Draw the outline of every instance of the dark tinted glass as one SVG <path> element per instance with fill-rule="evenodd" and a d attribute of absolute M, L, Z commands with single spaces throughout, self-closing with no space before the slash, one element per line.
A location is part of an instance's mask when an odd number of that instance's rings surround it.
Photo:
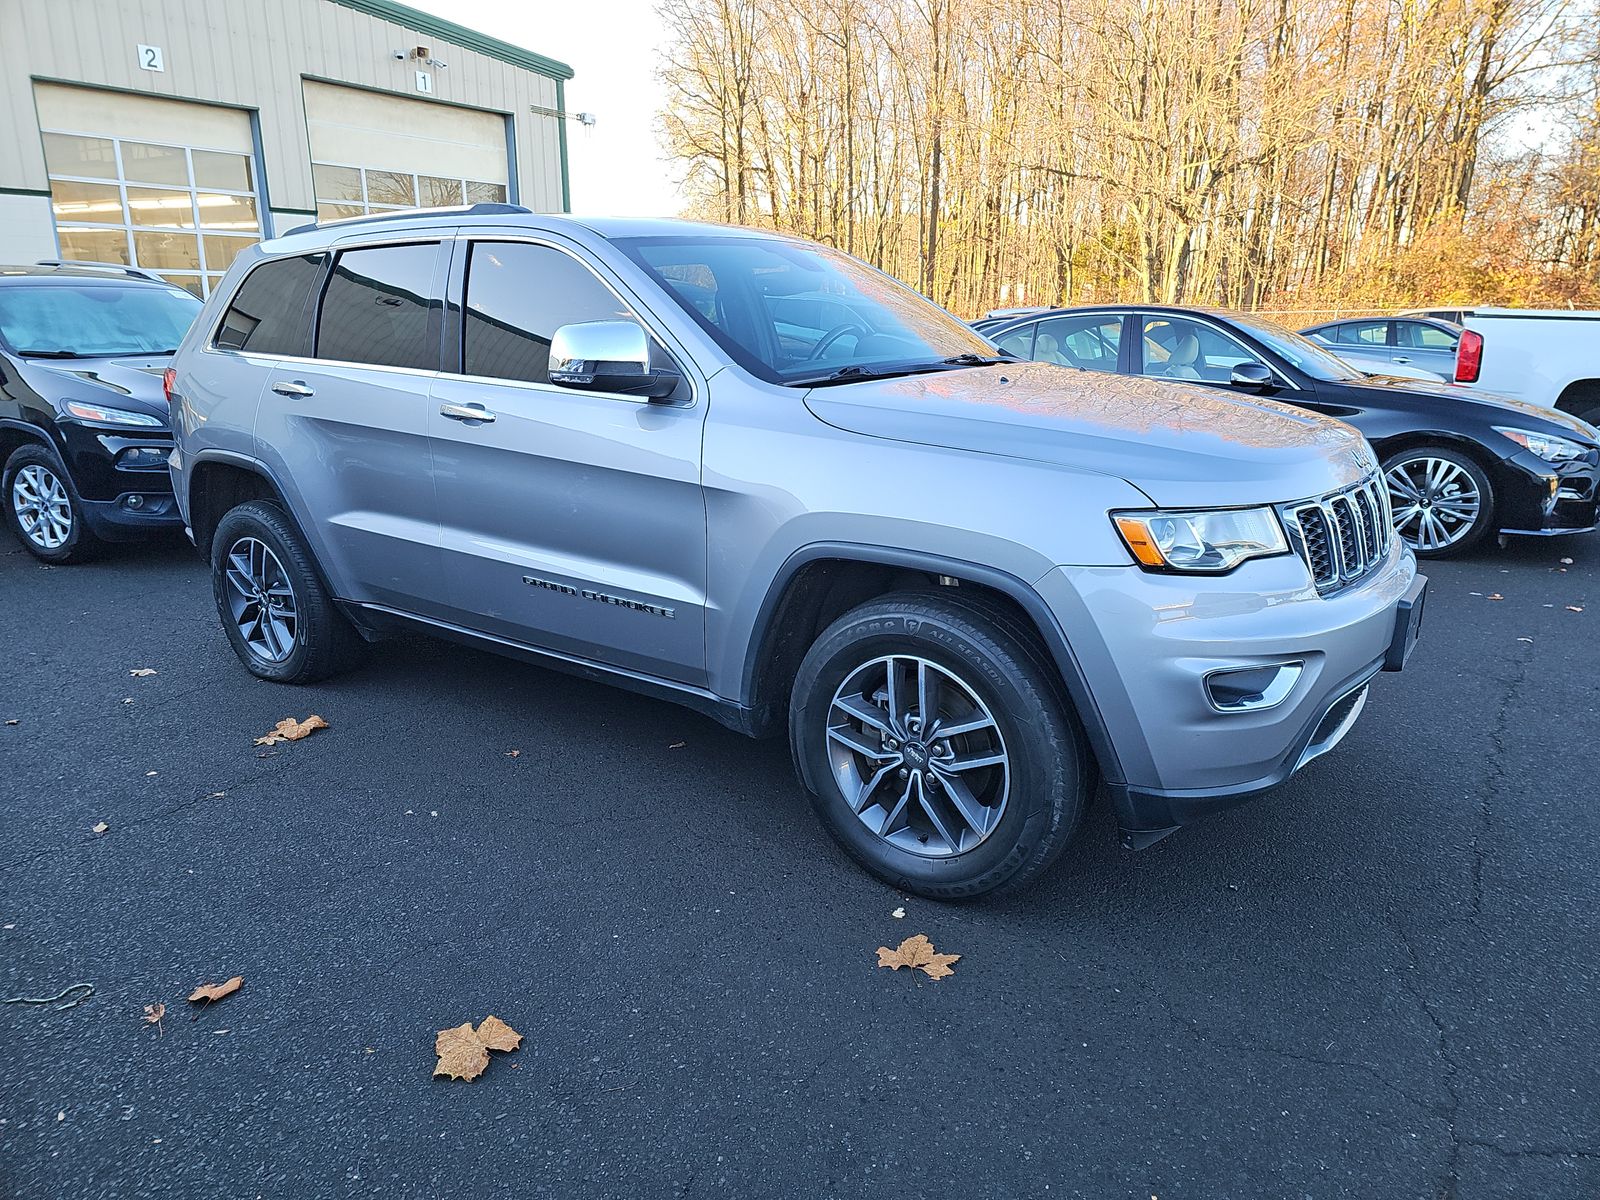
<path fill-rule="evenodd" d="M 439 244 L 423 243 L 352 250 L 339 255 L 324 295 L 318 326 L 316 356 L 320 358 L 426 370 L 438 369 L 438 339 L 429 335 L 429 309 L 435 298 L 432 289 Z"/>
<path fill-rule="evenodd" d="M 309 326 L 306 318 L 308 300 L 323 268 L 322 254 L 270 261 L 253 269 L 239 288 L 223 318 L 215 338 L 216 347 L 264 354 L 306 356 L 309 352 Z"/>
<path fill-rule="evenodd" d="M 548 354 L 554 330 L 566 324 L 630 317 L 630 311 L 588 268 L 568 254 L 554 248 L 527 243 L 479 242 L 472 245 L 466 281 L 464 333 L 465 374 L 548 383 Z"/>

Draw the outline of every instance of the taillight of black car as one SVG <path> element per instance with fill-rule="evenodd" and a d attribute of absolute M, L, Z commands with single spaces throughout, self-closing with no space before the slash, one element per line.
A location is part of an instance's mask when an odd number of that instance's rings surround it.
<path fill-rule="evenodd" d="M 1481 373 L 1484 340 L 1482 335 L 1470 329 L 1462 331 L 1459 341 L 1454 382 L 1468 384 L 1477 382 Z"/>

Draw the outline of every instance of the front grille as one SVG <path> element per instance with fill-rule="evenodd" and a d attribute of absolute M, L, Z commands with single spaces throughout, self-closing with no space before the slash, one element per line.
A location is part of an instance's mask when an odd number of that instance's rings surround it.
<path fill-rule="evenodd" d="M 1325 594 L 1354 583 L 1376 567 L 1388 552 L 1394 535 L 1386 491 L 1380 479 L 1374 474 L 1359 484 L 1312 501 L 1284 506 L 1281 510 L 1296 550 L 1307 564 L 1319 591 Z"/>

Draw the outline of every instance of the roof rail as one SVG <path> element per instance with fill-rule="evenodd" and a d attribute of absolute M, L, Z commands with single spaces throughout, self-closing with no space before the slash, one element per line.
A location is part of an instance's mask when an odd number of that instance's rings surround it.
<path fill-rule="evenodd" d="M 350 217 L 307 223 L 286 231 L 285 236 L 317 229 L 419 216 L 431 217 L 506 214 L 531 215 L 533 210 L 521 205 L 499 202 L 478 202 L 468 205 L 400 208 Z"/>
<path fill-rule="evenodd" d="M 65 267 L 112 271 L 155 282 L 168 283 L 161 276 L 148 269 L 120 264 L 87 260 L 47 259 L 37 261 L 34 265 L 54 267 Z"/>

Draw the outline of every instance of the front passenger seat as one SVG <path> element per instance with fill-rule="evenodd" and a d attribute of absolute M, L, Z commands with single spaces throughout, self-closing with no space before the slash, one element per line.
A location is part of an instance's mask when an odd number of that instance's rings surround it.
<path fill-rule="evenodd" d="M 1163 373 L 1166 377 L 1184 379 L 1200 379 L 1201 376 L 1195 365 L 1200 355 L 1200 344 L 1197 336 L 1192 333 L 1185 333 L 1179 339 L 1169 357 Z"/>

